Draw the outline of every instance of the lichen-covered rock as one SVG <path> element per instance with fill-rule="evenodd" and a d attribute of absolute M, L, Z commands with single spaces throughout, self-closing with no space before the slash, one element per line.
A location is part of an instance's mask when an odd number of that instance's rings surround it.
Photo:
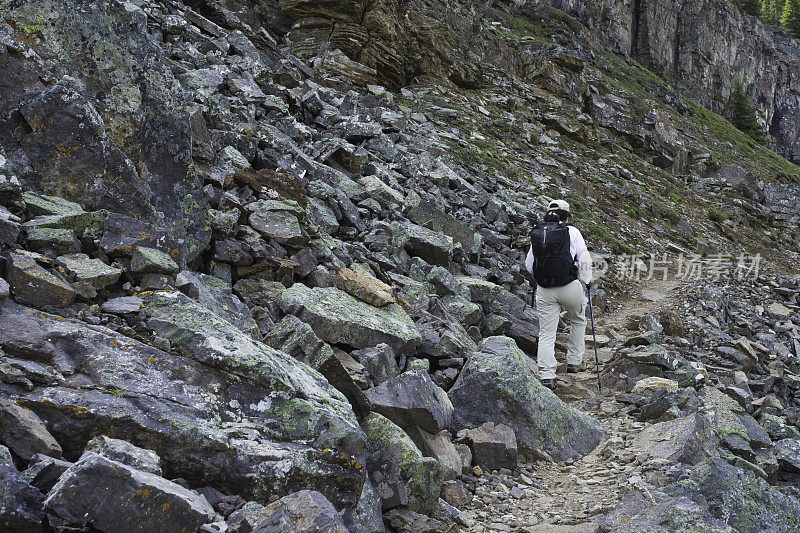
<path fill-rule="evenodd" d="M 391 287 L 374 277 L 363 272 L 351 269 L 341 269 L 337 274 L 335 280 L 336 287 L 365 302 L 376 307 L 380 307 L 397 302 L 392 292 Z"/>
<path fill-rule="evenodd" d="M 259 510 L 259 519 L 253 524 L 253 531 L 270 531 L 292 533 L 345 533 L 347 529 L 342 518 L 334 506 L 321 493 L 311 490 L 303 490 L 284 497 Z"/>
<path fill-rule="evenodd" d="M 358 505 L 355 509 L 345 511 L 344 520 L 348 530 L 351 533 L 382 533 L 386 530 L 383 521 L 381 500 L 375 491 L 368 476 L 366 476 L 364 482 L 362 493 L 359 499 Z"/>
<path fill-rule="evenodd" d="M 124 464 L 141 471 L 146 472 L 160 476 L 162 475 L 159 456 L 153 450 L 146 450 L 135 446 L 123 440 L 110 438 L 104 435 L 101 435 L 92 439 L 86 446 L 85 451 L 95 453 L 116 462 Z"/>
<path fill-rule="evenodd" d="M 59 256 L 56 261 L 57 265 L 62 266 L 70 275 L 74 276 L 73 288 L 86 298 L 94 298 L 97 294 L 97 290 L 104 288 L 117 282 L 122 274 L 122 269 L 108 265 L 99 259 L 93 259 L 86 255 L 78 253 Z"/>
<path fill-rule="evenodd" d="M 311 327 L 292 315 L 287 315 L 271 330 L 264 340 L 265 344 L 289 354 L 303 362 L 321 373 L 327 380 L 332 385 L 344 395 L 353 407 L 357 415 L 364 416 L 369 409 L 369 403 L 364 393 L 329 345 L 317 337 Z"/>
<path fill-rule="evenodd" d="M 538 381 L 524 360 L 524 355 L 517 347 L 512 339 L 505 337 L 490 337 L 482 341 L 477 351 L 471 354 L 448 395 L 454 407 L 453 426 L 457 428 L 474 428 L 486 422 L 502 423 L 514 428 L 520 453 L 531 458 L 562 461 L 588 453 L 599 443 L 605 433 L 598 423 L 589 416 L 567 405 Z"/>
<path fill-rule="evenodd" d="M 30 410 L 22 408 L 14 403 L 4 399 L 0 399 L 0 442 L 25 461 L 29 461 L 33 455 L 39 453 L 58 458 L 62 456 L 62 448 L 49 432 L 38 416 Z"/>
<path fill-rule="evenodd" d="M 410 370 L 387 380 L 375 387 L 366 391 L 366 395 L 370 402 L 373 411 L 381 414 L 407 431 L 411 428 L 416 426 L 430 433 L 436 433 L 448 427 L 452 419 L 453 407 L 446 393 L 432 381 L 427 371 L 423 370 Z"/>
<path fill-rule="evenodd" d="M 436 506 L 442 482 L 441 468 L 435 459 L 423 457 L 412 441 L 399 427 L 378 413 L 370 413 L 362 422 L 368 443 L 367 450 L 367 466 L 372 484 L 376 492 L 381 498 L 384 510 L 404 506 L 421 513 L 431 513 Z"/>
<path fill-rule="evenodd" d="M 157 249 L 141 246 L 137 246 L 133 252 L 130 265 L 131 272 L 135 274 L 174 274 L 178 272 L 179 268 L 178 264 L 167 254 Z"/>
<path fill-rule="evenodd" d="M 0 530 L 17 533 L 41 533 L 45 531 L 43 525 L 44 514 L 42 507 L 44 496 L 39 490 L 28 483 L 15 468 L 11 455 L 6 447 L 0 445 Z"/>
<path fill-rule="evenodd" d="M 59 82 L 47 88 L 36 76 L 20 77 L 21 87 L 0 96 L 12 110 L 18 106 L 20 119 L 2 129 L 17 129 L 18 136 L 2 134 L 3 140 L 15 139 L 4 147 L 21 159 L 16 166 L 25 170 L 19 178 L 47 193 L 79 202 L 86 209 L 104 208 L 155 222 L 160 212 L 172 237 L 184 243 L 180 251 L 181 259 L 193 259 L 206 245 L 211 233 L 207 223 L 207 203 L 192 163 L 192 142 L 195 134 L 190 123 L 192 108 L 191 96 L 180 88 L 157 44 L 147 31 L 147 16 L 143 10 L 126 2 L 87 3 L 75 0 L 21 1 L 5 12 L 8 23 L 21 28 L 36 28 L 36 46 L 39 54 L 20 54 L 5 68 L 17 72 L 41 72 Z"/>
<path fill-rule="evenodd" d="M 365 469 L 357 459 L 364 451 L 366 439 L 347 401 L 315 371 L 285 354 L 262 345 L 181 294 L 154 293 L 148 310 L 170 327 L 172 343 L 181 356 L 163 352 L 102 327 L 41 313 L 6 302 L 0 309 L 0 324 L 13 323 L 16 331 L 40 336 L 27 337 L 25 344 L 15 338 L 3 337 L 6 347 L 14 345 L 16 354 L 45 361 L 56 360 L 68 379 L 32 390 L 4 385 L 3 397 L 13 393 L 18 404 L 35 412 L 64 447 L 64 457 L 74 461 L 92 438 L 102 434 L 155 452 L 161 457 L 163 470 L 196 486 L 207 485 L 265 503 L 311 484 L 339 507 L 354 506 L 362 487 Z"/>
<path fill-rule="evenodd" d="M 180 290 L 194 299 L 215 314 L 229 321 L 242 331 L 258 339 L 258 328 L 247 306 L 236 296 L 228 283 L 218 277 L 206 274 L 197 274 L 183 270 L 176 277 L 176 285 Z"/>
<path fill-rule="evenodd" d="M 41 267 L 30 257 L 12 253 L 7 266 L 7 275 L 13 296 L 16 301 L 24 305 L 28 305 L 39 308 L 48 307 L 64 308 L 70 305 L 75 299 L 75 290 L 62 277 Z"/>
<path fill-rule="evenodd" d="M 800 440 L 794 439 L 783 439 L 774 443 L 773 449 L 776 454 L 781 470 L 795 474 L 800 474 Z"/>
<path fill-rule="evenodd" d="M 488 422 L 476 428 L 464 430 L 463 437 L 470 447 L 475 464 L 489 470 L 504 468 L 514 470 L 517 466 L 517 446 L 516 439 L 513 429 L 505 425 Z M 462 432 L 458 432 L 460 437 Z"/>
<path fill-rule="evenodd" d="M 414 324 L 403 309 L 397 303 L 378 308 L 361 301 L 335 288 L 310 288 L 301 284 L 295 284 L 281 294 L 281 308 L 286 312 L 296 315 L 303 321 L 311 325 L 317 335 L 323 340 L 332 344 L 345 344 L 355 348 L 367 348 L 383 343 L 387 344 L 400 352 L 405 352 L 413 348 L 420 338 Z"/>
<path fill-rule="evenodd" d="M 27 230 L 26 241 L 28 248 L 43 254 L 54 256 L 76 253 L 80 251 L 80 244 L 76 238 L 74 232 L 69 229 L 34 227 Z"/>
<path fill-rule="evenodd" d="M 169 532 L 179 530 L 192 531 L 213 520 L 214 510 L 203 497 L 177 484 L 150 473 L 144 472 L 94 453 L 88 452 L 66 471 L 49 493 L 44 503 L 47 512 L 72 525 L 82 527 L 89 525 L 100 530 Z"/>
<path fill-rule="evenodd" d="M 452 258 L 454 251 L 453 238 L 409 222 L 404 223 L 396 223 L 392 225 L 392 245 L 399 249 L 404 248 L 413 256 L 419 257 L 431 264 L 447 266 Z"/>

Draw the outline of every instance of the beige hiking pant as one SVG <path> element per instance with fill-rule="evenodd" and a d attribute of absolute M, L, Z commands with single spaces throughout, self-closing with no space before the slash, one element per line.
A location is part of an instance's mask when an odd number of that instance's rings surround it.
<path fill-rule="evenodd" d="M 539 369 L 541 379 L 552 379 L 556 377 L 557 362 L 555 356 L 555 341 L 561 306 L 565 308 L 570 326 L 570 334 L 568 343 L 567 358 L 567 364 L 580 365 L 583 361 L 585 350 L 585 334 L 586 324 L 585 307 L 588 301 L 580 280 L 576 280 L 562 287 L 545 288 L 541 286 L 537 287 L 535 299 L 540 331 L 538 342 L 537 364 Z"/>

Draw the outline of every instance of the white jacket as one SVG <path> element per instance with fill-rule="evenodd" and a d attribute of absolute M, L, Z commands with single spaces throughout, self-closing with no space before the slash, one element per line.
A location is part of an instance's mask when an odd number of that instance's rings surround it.
<path fill-rule="evenodd" d="M 582 235 L 578 229 L 572 226 L 568 226 L 570 241 L 570 255 L 575 259 L 574 263 L 578 269 L 578 276 L 580 280 L 587 284 L 591 282 L 593 278 L 592 271 L 592 259 Z M 527 255 L 525 262 L 525 266 L 529 273 L 533 274 L 533 268 L 534 258 L 531 246 Z"/>

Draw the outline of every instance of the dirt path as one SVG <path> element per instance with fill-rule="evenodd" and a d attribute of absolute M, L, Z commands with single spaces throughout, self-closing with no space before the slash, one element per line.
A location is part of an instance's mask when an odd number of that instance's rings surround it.
<path fill-rule="evenodd" d="M 556 392 L 563 400 L 595 417 L 607 431 L 607 437 L 592 453 L 572 463 L 558 464 L 543 462 L 523 464 L 516 474 L 486 473 L 476 481 L 476 495 L 468 511 L 476 523 L 469 531 L 478 532 L 510 531 L 536 533 L 592 533 L 596 530 L 599 517 L 608 512 L 621 497 L 634 488 L 649 465 L 643 465 L 632 445 L 633 438 L 645 425 L 627 415 L 627 405 L 616 401 L 614 391 L 604 390 L 598 394 L 591 342 L 587 342 L 585 371 L 572 375 L 560 375 Z M 608 360 L 617 346 L 611 330 L 622 331 L 630 319 L 675 306 L 686 289 L 677 279 L 644 281 L 613 304 L 610 311 L 596 315 L 597 334 L 609 338 L 609 345 L 601 349 L 600 362 Z"/>

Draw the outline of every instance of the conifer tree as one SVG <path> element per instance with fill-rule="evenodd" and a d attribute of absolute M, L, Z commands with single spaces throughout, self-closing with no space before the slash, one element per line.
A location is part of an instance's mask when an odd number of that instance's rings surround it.
<path fill-rule="evenodd" d="M 760 14 L 761 18 L 764 22 L 769 24 L 774 23 L 774 20 L 772 4 L 772 0 L 762 0 L 761 5 L 761 9 Z"/>
<path fill-rule="evenodd" d="M 763 132 L 756 119 L 754 108 L 750 104 L 748 98 L 741 85 L 737 84 L 733 93 L 730 98 L 729 105 L 731 123 L 738 129 L 747 135 L 756 142 L 763 144 L 764 140 Z"/>
<path fill-rule="evenodd" d="M 759 16 L 761 8 L 761 4 L 760 0 L 736 0 L 736 4 L 746 13 L 755 16 Z"/>
<path fill-rule="evenodd" d="M 800 0 L 786 0 L 781 18 L 781 25 L 796 38 L 800 38 Z"/>

